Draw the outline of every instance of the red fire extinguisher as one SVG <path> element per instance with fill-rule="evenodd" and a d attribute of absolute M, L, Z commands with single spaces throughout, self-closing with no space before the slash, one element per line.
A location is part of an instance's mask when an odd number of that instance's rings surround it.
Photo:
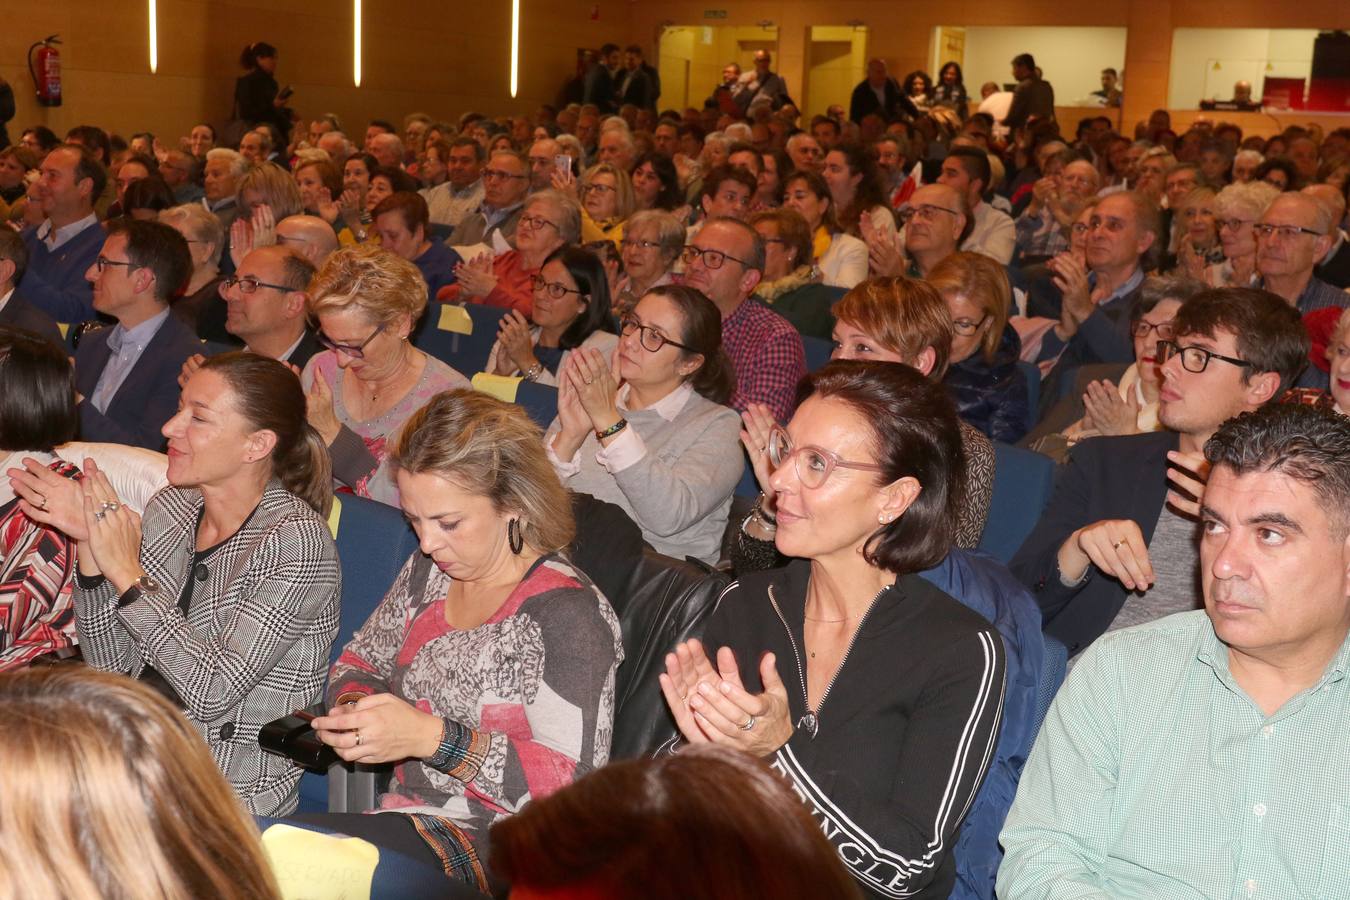
<path fill-rule="evenodd" d="M 61 71 L 60 52 L 55 45 L 60 44 L 59 35 L 52 35 L 30 46 L 28 53 L 28 67 L 36 88 L 37 101 L 40 105 L 50 107 L 62 106 L 61 86 Z"/>

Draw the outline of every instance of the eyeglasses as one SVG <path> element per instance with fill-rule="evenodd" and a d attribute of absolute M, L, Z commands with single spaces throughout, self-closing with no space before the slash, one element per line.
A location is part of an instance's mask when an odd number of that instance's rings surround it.
<path fill-rule="evenodd" d="M 1215 353 L 1196 346 L 1181 346 L 1171 340 L 1160 340 L 1157 345 L 1157 357 L 1160 362 L 1165 362 L 1176 354 L 1180 354 L 1183 369 L 1196 374 L 1204 372 L 1211 359 L 1218 359 L 1233 365 L 1245 368 L 1254 368 L 1253 364 L 1244 360 Z"/>
<path fill-rule="evenodd" d="M 597 183 L 592 183 L 583 186 L 582 191 L 583 194 L 589 194 L 595 192 L 605 193 L 610 192 L 617 192 L 617 188 L 612 185 Z"/>
<path fill-rule="evenodd" d="M 639 340 L 643 348 L 652 353 L 658 352 L 664 345 L 669 344 L 692 353 L 697 351 L 690 347 L 667 337 L 650 326 L 643 325 L 636 317 L 630 315 L 624 317 L 621 321 L 621 335 L 626 336 L 631 335 L 636 329 L 639 333 Z"/>
<path fill-rule="evenodd" d="M 353 359 L 361 359 L 365 356 L 364 349 L 380 334 L 385 330 L 386 324 L 380 324 L 370 336 L 357 345 L 343 344 L 334 341 L 321 331 L 317 335 L 318 341 L 327 348 L 337 353 L 342 353 Z"/>
<path fill-rule="evenodd" d="M 518 220 L 518 226 L 523 225 L 532 230 L 538 230 L 547 225 L 557 229 L 558 225 L 541 216 L 531 216 L 522 215 Z"/>
<path fill-rule="evenodd" d="M 1155 329 L 1160 340 L 1171 340 L 1174 334 L 1173 324 L 1172 320 L 1159 323 L 1152 323 L 1142 320 L 1133 325 L 1131 331 L 1134 337 L 1141 338 L 1147 338 Z"/>
<path fill-rule="evenodd" d="M 1245 226 L 1249 226 L 1254 224 L 1253 220 L 1245 220 L 1237 218 L 1230 218 L 1226 219 L 1216 219 L 1215 223 L 1217 228 L 1222 231 L 1226 229 L 1231 231 L 1238 232 Z"/>
<path fill-rule="evenodd" d="M 621 242 L 621 248 L 626 250 L 631 248 L 644 250 L 658 248 L 661 246 L 659 242 L 646 240 L 630 239 L 625 238 Z"/>
<path fill-rule="evenodd" d="M 501 170 L 495 169 L 486 169 L 482 171 L 482 177 L 486 180 L 496 180 L 525 179 L 529 176 L 522 174 L 515 174 Z"/>
<path fill-rule="evenodd" d="M 1277 233 L 1282 240 L 1291 240 L 1302 234 L 1317 236 L 1323 236 L 1324 232 L 1294 225 L 1276 225 L 1263 223 L 1254 226 L 1254 231 L 1257 237 L 1269 239 Z"/>
<path fill-rule="evenodd" d="M 582 291 L 569 288 L 558 282 L 549 282 L 539 275 L 534 275 L 531 280 L 532 288 L 536 291 L 544 294 L 553 299 L 561 299 L 568 293 L 583 295 Z"/>
<path fill-rule="evenodd" d="M 968 319 L 955 319 L 952 323 L 954 332 L 959 335 L 964 336 L 973 336 L 978 330 L 988 319 L 990 315 L 986 314 L 977 321 L 972 321 Z"/>
<path fill-rule="evenodd" d="M 254 293 L 260 288 L 268 288 L 285 293 L 295 290 L 286 286 L 262 282 L 256 278 L 249 276 L 242 277 L 234 276 L 229 276 L 222 281 L 219 290 L 222 295 L 228 290 L 237 287 L 242 294 L 249 295 Z"/>
<path fill-rule="evenodd" d="M 920 221 L 932 221 L 938 211 L 954 215 L 960 214 L 958 210 L 927 204 L 905 207 L 899 213 L 899 217 L 902 223 L 906 223 L 912 219 L 916 219 Z"/>
<path fill-rule="evenodd" d="M 687 266 L 691 264 L 696 260 L 701 260 L 704 267 L 710 270 L 720 269 L 728 258 L 746 268 L 750 268 L 750 263 L 715 249 L 698 247 L 690 245 L 684 248 L 681 255 L 682 262 Z"/>
<path fill-rule="evenodd" d="M 130 261 L 119 261 L 111 260 L 101 255 L 96 257 L 95 266 L 97 272 L 102 274 L 106 268 L 110 266 L 117 267 L 125 267 L 130 271 L 142 267 Z"/>
<path fill-rule="evenodd" d="M 880 465 L 845 461 L 830 451 L 810 445 L 794 449 L 787 432 L 777 425 L 771 430 L 767 448 L 769 460 L 775 471 L 793 459 L 797 476 L 805 488 L 814 489 L 822 486 L 835 468 L 841 468 L 870 471 L 883 471 Z"/>

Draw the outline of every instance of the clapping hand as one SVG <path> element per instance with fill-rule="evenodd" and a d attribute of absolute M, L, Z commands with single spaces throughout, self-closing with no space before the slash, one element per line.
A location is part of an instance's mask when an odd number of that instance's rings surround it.
<path fill-rule="evenodd" d="M 1133 390 L 1128 391 L 1128 398 L 1122 398 L 1118 389 L 1109 380 L 1089 382 L 1083 398 L 1088 423 L 1095 431 L 1103 435 L 1121 435 L 1139 433 L 1137 420 L 1140 408 L 1137 392 Z"/>
<path fill-rule="evenodd" d="M 82 540 L 79 556 L 80 572 L 86 576 L 102 574 L 120 595 L 145 573 L 138 560 L 142 535 L 140 515 L 120 502 L 111 484 L 92 459 L 85 459 L 84 477 L 79 483 L 87 537 Z"/>
<path fill-rule="evenodd" d="M 1062 294 L 1061 321 L 1055 332 L 1062 340 L 1067 340 L 1075 334 L 1079 326 L 1095 310 L 1086 264 L 1069 253 L 1061 253 L 1050 260 L 1047 264 L 1052 273 L 1052 281 Z"/>
<path fill-rule="evenodd" d="M 462 298 L 479 298 L 487 296 L 497 284 L 497 279 L 493 271 L 493 255 L 483 252 L 471 260 L 459 263 L 454 267 Z"/>
<path fill-rule="evenodd" d="M 269 204 L 261 204 L 254 209 L 250 219 L 239 217 L 232 223 L 230 231 L 231 242 L 230 253 L 237 270 L 249 252 L 260 247 L 270 246 L 276 243 L 275 218 Z"/>
<path fill-rule="evenodd" d="M 617 395 L 619 379 L 616 368 L 618 350 L 614 350 L 614 362 L 607 362 L 602 354 L 594 349 L 581 347 L 569 354 L 565 368 L 565 376 L 569 379 L 579 401 L 591 423 L 592 428 L 597 431 L 605 430 L 616 423 L 620 418 L 617 407 Z"/>
<path fill-rule="evenodd" d="M 341 215 L 342 211 L 339 202 L 334 199 L 330 189 L 321 186 L 318 193 L 317 214 L 331 225 L 335 223 Z"/>
<path fill-rule="evenodd" d="M 659 676 L 662 692 L 684 738 L 691 743 L 714 743 L 739 749 L 757 757 L 768 757 L 789 741 L 793 732 L 787 692 L 777 671 L 775 654 L 767 653 L 761 660 L 760 675 L 765 691 L 755 696 L 745 691 L 734 655 L 728 647 L 718 650 L 716 671 L 712 666 L 700 641 L 693 639 L 678 646 L 666 656 L 667 671 Z"/>
<path fill-rule="evenodd" d="M 497 337 L 499 348 L 495 366 L 496 374 L 506 375 L 515 370 L 526 372 L 538 362 L 533 351 L 533 343 L 528 320 L 518 311 L 513 309 L 507 312 L 499 322 Z"/>
<path fill-rule="evenodd" d="M 20 468 L 11 468 L 6 472 L 13 490 L 20 501 L 20 509 L 30 520 L 57 529 L 76 541 L 87 540 L 88 536 L 83 506 L 83 497 L 79 481 L 54 472 L 46 465 L 32 458 L 23 458 Z M 92 464 L 92 460 L 85 460 L 86 468 Z"/>

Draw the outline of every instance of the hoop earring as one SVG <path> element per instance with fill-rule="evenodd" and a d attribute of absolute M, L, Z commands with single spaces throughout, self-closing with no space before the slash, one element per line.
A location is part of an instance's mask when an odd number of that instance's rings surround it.
<path fill-rule="evenodd" d="M 520 525 L 518 518 L 512 518 L 508 523 L 508 542 L 513 554 L 518 555 L 522 552 L 524 545 L 523 531 Z"/>

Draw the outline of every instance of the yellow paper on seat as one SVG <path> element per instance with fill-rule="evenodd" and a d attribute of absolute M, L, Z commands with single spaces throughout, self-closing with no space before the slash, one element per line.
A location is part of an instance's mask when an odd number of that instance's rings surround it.
<path fill-rule="evenodd" d="M 369 900 L 375 868 L 379 861 L 379 849 L 366 840 L 316 832 L 284 824 L 273 824 L 263 832 L 262 841 L 284 900 Z"/>
<path fill-rule="evenodd" d="M 515 403 L 519 384 L 523 379 L 519 376 L 504 376 L 482 372 L 473 375 L 472 382 L 472 387 L 478 391 L 508 403 Z"/>
<path fill-rule="evenodd" d="M 438 328 L 444 331 L 463 334 L 473 334 L 473 321 L 464 307 L 452 304 L 442 305 L 438 321 Z"/>
<path fill-rule="evenodd" d="M 335 540 L 340 526 L 341 512 L 341 502 L 338 496 L 334 495 L 328 519 L 328 525 Z"/>

